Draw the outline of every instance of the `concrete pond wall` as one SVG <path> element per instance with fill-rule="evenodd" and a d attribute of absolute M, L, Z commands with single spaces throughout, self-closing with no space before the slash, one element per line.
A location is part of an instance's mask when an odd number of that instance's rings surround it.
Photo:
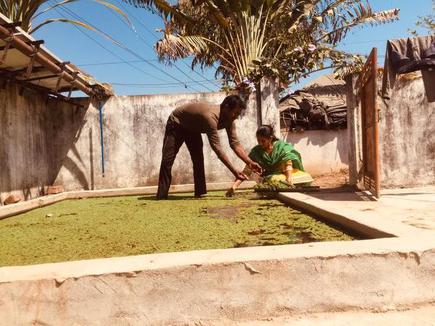
<path fill-rule="evenodd" d="M 113 258 L 27 266 L 0 267 L 0 319 L 4 325 L 212 325 L 234 325 L 242 321 L 256 325 L 265 325 L 266 320 L 276 317 L 315 312 L 360 310 L 375 311 L 402 310 L 421 304 L 433 302 L 435 295 L 435 288 L 429 285 L 435 282 L 435 260 L 434 239 L 413 237 L 345 242 L 335 242 L 197 251 Z"/>
<path fill-rule="evenodd" d="M 35 91 L 26 90 L 21 94 L 17 85 L 11 84 L 0 91 L 0 205 L 9 194 L 15 194 L 25 200 L 43 195 L 47 185 L 62 185 L 65 190 L 85 190 L 149 186 L 157 185 L 165 124 L 171 111 L 182 104 L 192 101 L 206 101 L 218 105 L 227 94 L 217 93 L 128 96 L 114 96 L 102 105 L 104 158 L 104 175 L 102 169 L 102 152 L 100 128 L 100 114 L 97 103 L 90 103 L 88 99 L 80 99 L 81 106 L 51 99 Z M 308 171 L 315 175 L 341 170 L 347 164 L 346 145 L 347 141 L 345 131 L 311 131 L 301 134 L 282 134 L 282 138 L 294 144 L 301 153 Z M 249 99 L 247 112 L 237 123 L 239 137 L 247 151 L 256 144 L 255 131 L 260 123 L 277 123 L 279 114 L 273 115 L 274 97 L 265 95 L 257 98 L 254 93 Z M 204 134 L 204 152 L 207 183 L 233 181 L 233 176 L 217 158 Z M 188 184 L 193 182 L 191 159 L 184 145 L 180 151 L 173 168 L 173 184 Z M 221 141 L 235 165 L 241 169 L 244 165 L 229 148 L 225 131 L 221 131 Z M 265 85 L 264 89 L 270 92 L 277 91 Z"/>

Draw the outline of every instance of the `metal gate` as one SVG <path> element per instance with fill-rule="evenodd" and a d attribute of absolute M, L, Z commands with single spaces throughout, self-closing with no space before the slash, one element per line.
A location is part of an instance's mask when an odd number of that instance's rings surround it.
<path fill-rule="evenodd" d="M 361 105 L 361 120 L 363 164 L 362 165 L 362 181 L 364 188 L 372 193 L 376 198 L 380 198 L 380 165 L 379 142 L 379 115 L 377 103 L 377 49 L 373 48 L 361 73 L 357 81 L 357 86 L 359 98 Z"/>

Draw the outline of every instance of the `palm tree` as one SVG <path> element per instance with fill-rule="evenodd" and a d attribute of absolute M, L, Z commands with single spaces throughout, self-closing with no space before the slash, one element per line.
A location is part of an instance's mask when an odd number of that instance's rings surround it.
<path fill-rule="evenodd" d="M 419 16 L 417 22 L 416 21 L 416 26 L 422 28 L 430 33 L 435 33 L 435 0 L 433 0 L 432 3 L 432 12 L 428 14 L 425 16 Z M 410 31 L 414 36 L 418 36 L 418 32 L 416 30 L 412 30 Z"/>
<path fill-rule="evenodd" d="M 225 80 L 239 85 L 246 78 L 256 81 L 265 76 L 277 77 L 284 83 L 295 80 L 311 72 L 328 67 L 347 67 L 354 62 L 361 62 L 360 57 L 337 50 L 336 46 L 346 35 L 351 28 L 359 25 L 384 23 L 397 18 L 398 10 L 385 11 L 376 13 L 372 10 L 368 1 L 358 0 L 183 0 L 174 5 L 163 0 L 123 0 L 129 3 L 149 9 L 162 15 L 165 22 L 164 36 L 155 46 L 161 60 L 169 62 L 192 55 L 195 56 L 192 65 L 210 66 L 218 62 L 217 73 L 222 75 Z"/>
<path fill-rule="evenodd" d="M 78 20 L 72 20 L 64 18 L 55 18 L 43 20 L 42 22 L 35 26 L 33 24 L 36 18 L 48 12 L 71 3 L 79 1 L 80 0 L 61 0 L 57 1 L 43 0 L 0 0 L 0 12 L 7 17 L 13 22 L 19 22 L 22 29 L 29 33 L 33 33 L 40 28 L 50 23 L 59 22 L 77 25 L 91 30 L 100 32 L 90 25 Z M 102 0 L 91 0 L 121 15 L 125 20 L 129 22 L 128 18 L 120 9 L 109 2 Z"/>

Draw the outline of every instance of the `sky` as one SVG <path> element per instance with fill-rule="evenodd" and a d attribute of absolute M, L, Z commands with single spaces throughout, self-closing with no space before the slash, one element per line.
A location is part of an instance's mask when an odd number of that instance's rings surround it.
<path fill-rule="evenodd" d="M 55 23 L 46 25 L 32 35 L 37 39 L 43 39 L 47 48 L 57 56 L 76 65 L 99 81 L 112 84 L 117 95 L 169 94 L 174 93 L 207 92 L 220 90 L 220 82 L 216 80 L 214 68 L 203 71 L 198 67 L 193 72 L 190 67 L 191 59 L 181 60 L 171 66 L 159 62 L 153 46 L 162 33 L 155 31 L 164 26 L 160 17 L 142 8 L 136 8 L 119 0 L 110 1 L 125 12 L 134 26 L 134 30 L 118 15 L 90 0 L 81 0 L 66 6 L 62 9 L 54 10 L 40 16 L 39 20 L 47 18 L 59 18 L 78 19 L 89 22 L 112 37 L 116 41 L 123 43 L 121 47 L 97 33 L 65 23 Z M 383 64 L 386 42 L 389 39 L 401 38 L 410 36 L 409 29 L 414 29 L 418 17 L 432 12 L 432 0 L 370 0 L 373 9 L 377 11 L 395 8 L 400 9 L 400 19 L 392 23 L 375 26 L 358 27 L 352 30 L 339 47 L 353 53 L 367 55 L 373 47 L 378 47 L 379 64 Z M 324 72 L 315 74 L 290 87 L 294 91 Z"/>

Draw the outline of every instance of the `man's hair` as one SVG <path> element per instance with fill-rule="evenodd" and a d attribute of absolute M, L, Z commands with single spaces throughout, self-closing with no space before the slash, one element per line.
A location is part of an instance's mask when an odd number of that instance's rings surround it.
<path fill-rule="evenodd" d="M 221 104 L 221 107 L 225 107 L 230 109 L 231 110 L 232 110 L 238 107 L 244 110 L 246 109 L 246 105 L 244 101 L 237 95 L 230 95 L 226 97 Z"/>

